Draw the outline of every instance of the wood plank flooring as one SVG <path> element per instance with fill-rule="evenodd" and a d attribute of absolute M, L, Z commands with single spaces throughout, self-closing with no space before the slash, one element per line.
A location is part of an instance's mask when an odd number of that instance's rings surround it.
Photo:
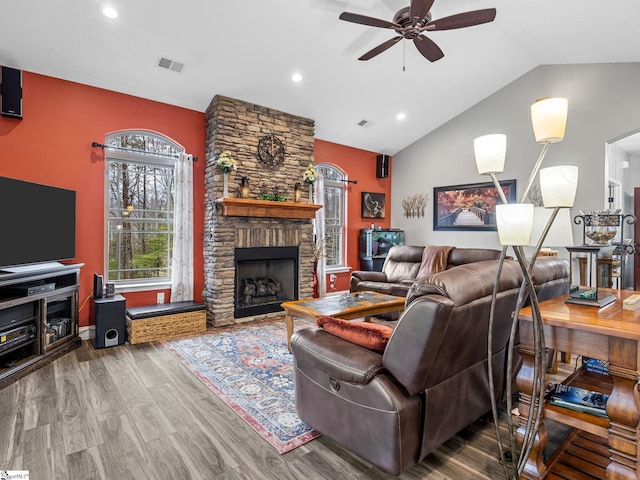
<path fill-rule="evenodd" d="M 29 470 L 31 480 L 69 480 L 214 479 L 218 480 L 261 479 L 349 480 L 362 479 L 483 479 L 492 480 L 504 478 L 498 460 L 492 419 L 479 420 L 447 442 L 422 462 L 399 477 L 387 474 L 351 454 L 326 438 L 321 437 L 284 455 L 280 455 L 166 350 L 155 342 L 95 350 L 90 342 L 84 341 L 81 347 L 0 391 L 0 470 Z"/>

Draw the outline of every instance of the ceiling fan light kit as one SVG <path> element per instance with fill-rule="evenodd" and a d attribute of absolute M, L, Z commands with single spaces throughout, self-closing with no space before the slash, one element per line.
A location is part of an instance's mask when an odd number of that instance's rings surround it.
<path fill-rule="evenodd" d="M 423 34 L 426 32 L 464 28 L 494 21 L 496 14 L 496 9 L 492 8 L 465 12 L 434 20 L 430 11 L 435 0 L 412 0 L 410 6 L 403 8 L 396 13 L 392 21 L 385 20 L 344 11 L 339 17 L 341 20 L 364 25 L 395 30 L 398 35 L 386 41 L 363 54 L 359 59 L 365 61 L 370 59 L 385 51 L 403 39 L 412 40 L 418 51 L 427 59 L 432 62 L 437 61 L 445 55 L 435 42 Z"/>

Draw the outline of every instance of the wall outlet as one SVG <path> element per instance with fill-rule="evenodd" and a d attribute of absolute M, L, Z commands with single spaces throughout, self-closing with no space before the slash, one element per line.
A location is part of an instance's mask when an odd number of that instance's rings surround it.
<path fill-rule="evenodd" d="M 331 282 L 335 282 L 337 278 L 338 277 L 334 274 L 330 274 L 330 276 L 329 277 Z"/>
<path fill-rule="evenodd" d="M 161 293 L 157 293 L 157 302 L 158 304 L 162 304 L 165 303 L 165 296 L 164 292 L 159 292 Z"/>

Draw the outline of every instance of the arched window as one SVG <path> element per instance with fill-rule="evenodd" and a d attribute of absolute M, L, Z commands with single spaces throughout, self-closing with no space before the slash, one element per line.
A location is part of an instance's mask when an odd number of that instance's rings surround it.
<path fill-rule="evenodd" d="M 325 253 L 326 267 L 327 271 L 336 270 L 345 266 L 345 231 L 346 227 L 345 222 L 345 177 L 344 173 L 336 167 L 328 164 L 319 164 L 315 166 L 324 179 L 324 190 L 325 240 Z"/>
<path fill-rule="evenodd" d="M 123 286 L 142 289 L 153 288 L 170 283 L 173 239 L 174 199 L 174 160 L 184 149 L 170 139 L 155 133 L 140 131 L 121 131 L 109 135 L 105 141 L 106 175 L 105 183 L 106 215 L 105 275 L 107 280 Z"/>

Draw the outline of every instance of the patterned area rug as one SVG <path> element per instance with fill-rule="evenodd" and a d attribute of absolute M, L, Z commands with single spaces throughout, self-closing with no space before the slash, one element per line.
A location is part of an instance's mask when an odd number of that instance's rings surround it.
<path fill-rule="evenodd" d="M 295 407 L 292 358 L 286 346 L 286 327 L 283 319 L 220 328 L 210 329 L 203 335 L 160 342 L 171 352 L 194 374 L 281 454 L 288 452 L 320 435 L 296 416 Z M 296 319 L 296 327 L 303 327 L 303 319 Z"/>

